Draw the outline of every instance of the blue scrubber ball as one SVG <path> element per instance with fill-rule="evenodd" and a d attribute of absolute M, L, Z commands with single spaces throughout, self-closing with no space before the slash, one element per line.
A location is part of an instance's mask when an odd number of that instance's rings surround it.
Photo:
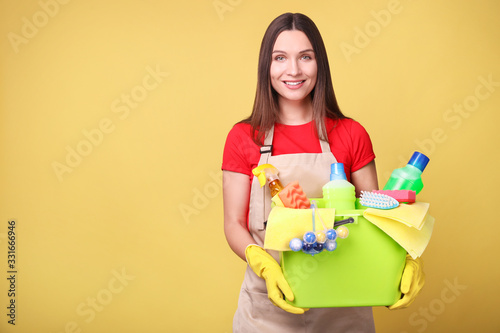
<path fill-rule="evenodd" d="M 289 244 L 290 249 L 295 252 L 300 251 L 302 248 L 303 244 L 302 240 L 298 238 L 295 238 L 291 240 Z"/>
<path fill-rule="evenodd" d="M 314 247 L 312 248 L 316 251 L 319 252 L 323 251 L 324 245 L 324 243 L 315 243 Z"/>
<path fill-rule="evenodd" d="M 308 243 L 304 243 L 302 247 L 302 251 L 306 253 L 307 253 L 313 249 L 313 244 Z"/>
<path fill-rule="evenodd" d="M 337 247 L 337 242 L 335 240 L 331 240 L 329 239 L 325 242 L 324 247 L 327 251 L 334 251 Z"/>
<path fill-rule="evenodd" d="M 328 229 L 326 233 L 326 236 L 328 240 L 336 240 L 337 236 L 337 232 L 333 229 Z"/>
<path fill-rule="evenodd" d="M 310 231 L 304 234 L 303 239 L 305 243 L 310 244 L 314 243 L 316 240 L 316 236 L 314 232 Z"/>

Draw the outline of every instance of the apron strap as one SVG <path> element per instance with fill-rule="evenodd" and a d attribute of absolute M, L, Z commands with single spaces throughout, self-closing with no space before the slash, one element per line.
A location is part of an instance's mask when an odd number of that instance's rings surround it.
<path fill-rule="evenodd" d="M 320 142 L 322 153 L 326 153 L 331 152 L 330 145 L 328 142 L 321 140 L 320 141 Z"/>
<path fill-rule="evenodd" d="M 267 164 L 270 156 L 272 155 L 272 147 L 274 131 L 274 126 L 272 126 L 268 132 L 266 134 L 264 141 L 264 145 L 260 148 L 260 152 L 261 156 L 260 158 L 259 165 L 263 164 Z"/>
<path fill-rule="evenodd" d="M 274 131 L 274 124 L 266 134 L 266 136 L 264 140 L 264 145 L 260 148 L 260 152 L 261 156 L 260 157 L 259 164 L 257 165 L 268 164 L 269 158 L 272 154 L 272 147 Z M 260 192 L 262 192 L 263 214 L 264 217 L 265 215 L 267 203 L 265 199 L 265 190 Z M 267 224 L 267 220 L 263 222 L 263 228 L 258 230 L 265 230 Z M 265 220 L 265 218 L 262 219 Z"/>
<path fill-rule="evenodd" d="M 266 134 L 264 141 L 264 146 L 268 146 L 272 145 L 273 141 L 274 131 L 274 125 L 273 125 Z"/>

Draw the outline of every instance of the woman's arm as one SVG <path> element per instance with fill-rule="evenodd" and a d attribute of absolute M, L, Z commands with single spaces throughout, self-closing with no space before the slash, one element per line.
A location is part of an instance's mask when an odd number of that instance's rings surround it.
<path fill-rule="evenodd" d="M 356 196 L 359 197 L 361 191 L 370 191 L 378 189 L 378 184 L 376 168 L 374 159 L 367 164 L 361 168 L 351 173 L 351 180 L 356 189 Z"/>
<path fill-rule="evenodd" d="M 223 192 L 224 214 L 224 230 L 227 241 L 232 250 L 242 259 L 246 261 L 245 250 L 248 244 L 257 244 L 247 229 L 247 213 L 249 205 L 250 183 L 247 175 L 240 173 L 228 171 L 223 171 Z"/>

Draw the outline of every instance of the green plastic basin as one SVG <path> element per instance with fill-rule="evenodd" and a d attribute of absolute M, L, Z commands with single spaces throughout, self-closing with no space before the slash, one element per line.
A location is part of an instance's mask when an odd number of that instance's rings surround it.
<path fill-rule="evenodd" d="M 337 248 L 332 252 L 324 251 L 313 256 L 300 252 L 285 251 L 281 253 L 281 265 L 284 275 L 294 294 L 295 299 L 289 303 L 299 307 L 311 308 L 324 307 L 381 306 L 393 305 L 402 296 L 399 289 L 402 274 L 405 264 L 406 251 L 393 240 L 377 227 L 362 217 L 362 210 L 358 210 L 358 215 L 356 224 L 347 224 L 349 235 L 346 239 L 337 239 Z M 336 215 L 342 215 L 342 211 Z"/>

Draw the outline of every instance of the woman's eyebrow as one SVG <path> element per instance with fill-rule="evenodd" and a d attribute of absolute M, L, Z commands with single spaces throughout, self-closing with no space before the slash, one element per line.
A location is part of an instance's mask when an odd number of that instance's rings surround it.
<path fill-rule="evenodd" d="M 308 49 L 304 50 L 298 52 L 300 53 L 313 52 L 315 51 L 312 49 Z M 275 50 L 271 53 L 282 53 L 286 54 L 287 52 L 279 50 Z"/>

